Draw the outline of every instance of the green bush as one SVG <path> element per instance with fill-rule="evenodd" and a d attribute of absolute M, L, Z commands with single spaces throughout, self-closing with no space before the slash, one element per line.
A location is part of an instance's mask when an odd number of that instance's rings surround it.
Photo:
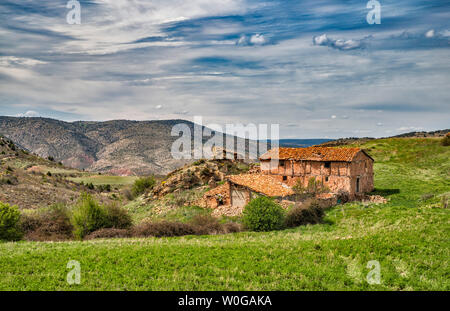
<path fill-rule="evenodd" d="M 152 189 L 154 186 L 156 182 L 155 178 L 152 176 L 148 176 L 150 177 L 145 177 L 137 179 L 134 183 L 132 189 L 132 194 L 136 197 L 142 194 L 148 189 Z"/>
<path fill-rule="evenodd" d="M 441 141 L 441 145 L 446 146 L 450 146 L 450 134 L 446 134 L 446 135 Z"/>
<path fill-rule="evenodd" d="M 320 223 L 324 214 L 324 211 L 316 201 L 312 201 L 301 206 L 296 206 L 291 209 L 287 214 L 285 221 L 285 226 L 290 228 L 308 224 L 315 224 Z"/>
<path fill-rule="evenodd" d="M 11 206 L 7 204 L 0 202 L 0 240 L 13 241 L 19 240 L 22 238 L 22 234 L 19 223 L 20 217 L 20 213 L 17 206 Z"/>
<path fill-rule="evenodd" d="M 131 217 L 128 213 L 127 210 L 116 205 L 108 205 L 106 208 L 107 217 L 107 221 L 106 228 L 125 229 L 129 229 L 132 225 L 132 221 Z"/>
<path fill-rule="evenodd" d="M 30 214 L 21 215 L 20 225 L 25 237 L 25 239 L 33 241 L 58 241 L 67 240 L 72 237 L 73 228 L 70 219 L 69 209 L 63 204 L 55 204 L 45 209 L 38 210 Z"/>
<path fill-rule="evenodd" d="M 282 229 L 284 220 L 284 211 L 281 206 L 271 199 L 263 196 L 255 199 L 245 206 L 243 213 L 243 222 L 246 227 L 250 230 L 255 231 L 269 231 L 273 230 Z"/>
<path fill-rule="evenodd" d="M 98 229 L 107 227 L 109 223 L 108 214 L 106 209 L 98 203 L 95 200 L 90 194 L 83 193 L 80 198 L 77 204 L 74 208 L 71 219 L 72 224 L 74 228 L 74 236 L 79 239 L 81 239 L 88 234 Z"/>
<path fill-rule="evenodd" d="M 108 228 L 125 229 L 131 227 L 132 221 L 126 210 L 123 209 L 114 205 L 104 207 L 98 203 L 91 195 L 84 193 L 80 198 L 72 213 L 71 222 L 74 229 L 73 233 L 76 238 L 81 239 L 92 232 L 104 228 Z"/>

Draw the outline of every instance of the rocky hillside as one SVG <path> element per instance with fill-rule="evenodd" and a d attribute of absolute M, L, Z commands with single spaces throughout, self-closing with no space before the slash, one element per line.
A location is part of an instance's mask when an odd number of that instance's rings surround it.
<path fill-rule="evenodd" d="M 83 186 L 69 181 L 65 178 L 66 175 L 79 173 L 53 161 L 41 158 L 22 149 L 15 143 L 9 139 L 0 136 L 0 201 L 18 206 L 23 209 L 34 209 L 44 207 L 56 203 L 74 203 L 79 196 L 80 192 L 84 191 L 93 193 L 96 197 L 102 201 L 107 201 L 107 198 L 103 199 L 100 193 L 95 193 Z"/>
<path fill-rule="evenodd" d="M 415 138 L 432 137 L 443 137 L 448 133 L 450 132 L 450 129 L 446 129 L 444 130 L 440 130 L 427 132 L 423 131 L 419 132 L 411 132 L 398 135 L 394 136 L 395 137 Z"/>
<path fill-rule="evenodd" d="M 369 142 L 377 138 L 369 137 L 358 138 L 356 137 L 351 137 L 349 138 L 342 138 L 330 141 L 324 142 L 317 145 L 320 146 L 331 147 L 349 145 L 357 143 L 362 144 Z M 389 137 L 385 137 L 388 138 L 436 138 L 443 137 L 450 132 L 450 128 L 445 130 L 440 130 L 428 132 L 411 132 Z"/>
<path fill-rule="evenodd" d="M 193 133 L 194 123 L 184 120 L 138 121 L 117 120 L 104 122 L 65 122 L 57 120 L 44 118 L 32 118 L 0 117 L 0 133 L 13 140 L 25 148 L 45 158 L 50 156 L 67 166 L 92 171 L 106 172 L 111 174 L 126 175 L 166 174 L 171 171 L 186 164 L 187 160 L 177 160 L 172 157 L 170 152 L 172 144 L 178 137 L 171 137 L 172 127 L 176 124 L 183 123 L 187 124 Z M 208 137 L 203 137 L 204 141 L 208 141 Z"/>
<path fill-rule="evenodd" d="M 207 185 L 211 188 L 216 187 L 218 182 L 221 182 L 225 180 L 225 176 L 247 172 L 251 169 L 260 166 L 253 164 L 248 164 L 241 162 L 237 162 L 225 159 L 223 160 L 204 160 L 202 159 L 171 172 L 167 176 L 161 183 L 154 188 L 150 195 L 152 198 L 161 197 L 169 193 L 191 189 L 195 187 Z"/>

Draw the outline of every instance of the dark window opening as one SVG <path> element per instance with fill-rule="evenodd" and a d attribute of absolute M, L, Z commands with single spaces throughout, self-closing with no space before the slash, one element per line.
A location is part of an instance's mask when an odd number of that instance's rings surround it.
<path fill-rule="evenodd" d="M 283 176 L 283 181 L 286 181 L 287 180 L 287 176 Z"/>
<path fill-rule="evenodd" d="M 331 166 L 331 162 L 325 162 L 325 168 L 330 168 Z"/>
<path fill-rule="evenodd" d="M 280 161 L 280 166 L 282 167 L 286 166 L 285 165 L 284 161 Z"/>
<path fill-rule="evenodd" d="M 356 192 L 360 192 L 360 178 L 357 178 L 356 183 Z"/>
<path fill-rule="evenodd" d="M 329 178 L 327 177 L 325 177 L 325 181 L 328 182 Z"/>

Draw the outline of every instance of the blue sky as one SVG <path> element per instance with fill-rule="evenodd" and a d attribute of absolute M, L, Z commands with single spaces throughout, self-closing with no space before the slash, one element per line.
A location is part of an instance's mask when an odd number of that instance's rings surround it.
<path fill-rule="evenodd" d="M 366 20 L 368 0 L 335 1 L 327 0 L 293 1 L 199 0 L 99 0 L 81 1 L 81 25 L 71 25 L 66 22 L 67 0 L 30 1 L 16 1 L 3 0 L 0 5 L 0 115 L 41 116 L 70 120 L 99 120 L 122 119 L 145 120 L 203 117 L 205 123 L 278 123 L 283 138 L 300 138 L 364 136 L 387 136 L 415 130 L 430 130 L 450 128 L 450 1 L 381 0 L 381 24 L 369 25 Z"/>

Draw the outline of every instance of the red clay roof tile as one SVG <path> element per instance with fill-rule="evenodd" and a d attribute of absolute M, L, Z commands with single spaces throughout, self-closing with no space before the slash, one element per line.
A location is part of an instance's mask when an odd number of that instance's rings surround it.
<path fill-rule="evenodd" d="M 362 149 L 358 148 L 345 148 L 323 147 L 294 148 L 287 148 L 281 147 L 279 148 L 271 149 L 260 157 L 260 160 L 268 160 L 272 159 L 287 160 L 298 160 L 321 161 L 337 161 L 352 162 L 357 153 L 362 152 L 368 156 Z"/>

